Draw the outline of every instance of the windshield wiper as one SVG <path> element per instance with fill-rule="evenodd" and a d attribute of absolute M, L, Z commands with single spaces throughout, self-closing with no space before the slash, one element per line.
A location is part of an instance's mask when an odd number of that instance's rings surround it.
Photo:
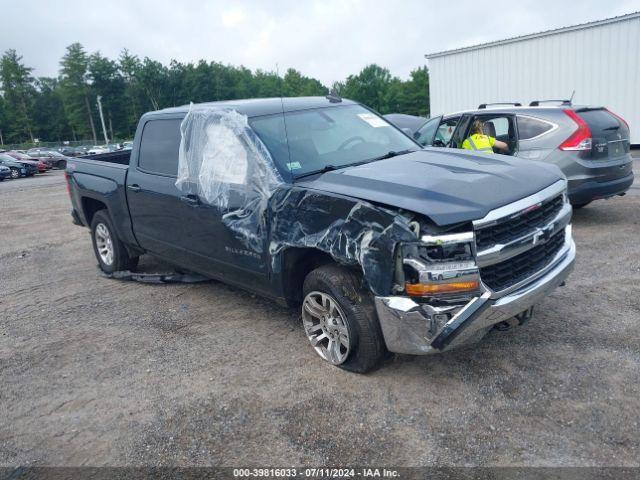
<path fill-rule="evenodd" d="M 376 161 L 390 158 L 412 152 L 417 151 L 413 149 L 405 149 L 407 150 L 395 151 L 390 151 L 383 155 L 366 160 L 338 166 L 329 164 L 321 169 L 316 170 L 295 176 L 294 175 L 294 179 L 298 179 L 307 177 L 349 167 L 357 166 L 369 163 Z"/>
<path fill-rule="evenodd" d="M 332 171 L 350 166 L 350 165 L 337 166 L 335 165 L 327 165 L 321 169 L 316 170 L 295 176 L 294 175 L 294 179 L 297 179 L 306 177 L 318 174 L 326 173 L 327 172 Z"/>
<path fill-rule="evenodd" d="M 365 163 L 367 163 L 375 161 L 387 159 L 402 155 L 413 152 L 417 151 L 418 150 L 410 149 L 404 149 L 406 150 L 394 151 L 390 151 L 380 156 L 372 158 Z"/>

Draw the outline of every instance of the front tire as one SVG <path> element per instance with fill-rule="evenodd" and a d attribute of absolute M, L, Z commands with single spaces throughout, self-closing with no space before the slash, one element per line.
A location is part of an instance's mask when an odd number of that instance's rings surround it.
<path fill-rule="evenodd" d="M 101 210 L 95 213 L 91 223 L 91 230 L 93 249 L 100 268 L 104 272 L 109 274 L 116 271 L 129 270 L 133 270 L 137 265 L 138 261 L 138 257 L 131 257 L 122 241 L 116 235 L 109 215 L 106 210 Z"/>
<path fill-rule="evenodd" d="M 315 351 L 326 361 L 345 370 L 361 373 L 365 373 L 378 367 L 387 353 L 371 294 L 363 284 L 361 277 L 355 273 L 337 265 L 330 264 L 318 268 L 309 273 L 304 281 L 303 290 L 302 318 L 305 332 Z"/>
<path fill-rule="evenodd" d="M 20 171 L 16 168 L 11 168 L 11 179 L 16 179 L 20 178 Z"/>

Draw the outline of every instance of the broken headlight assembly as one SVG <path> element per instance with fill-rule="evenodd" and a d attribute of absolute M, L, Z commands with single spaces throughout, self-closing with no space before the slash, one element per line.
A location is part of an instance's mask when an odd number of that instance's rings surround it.
<path fill-rule="evenodd" d="M 396 278 L 397 290 L 403 292 L 408 296 L 420 298 L 426 301 L 432 300 L 448 302 L 471 298 L 479 293 L 481 289 L 479 271 L 475 259 L 475 241 L 473 232 L 465 232 L 437 235 L 423 235 L 420 242 L 402 244 L 399 248 Z"/>

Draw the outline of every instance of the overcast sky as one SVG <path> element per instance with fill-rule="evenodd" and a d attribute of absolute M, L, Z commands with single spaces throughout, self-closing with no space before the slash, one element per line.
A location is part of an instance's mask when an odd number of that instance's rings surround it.
<path fill-rule="evenodd" d="M 329 85 L 373 62 L 388 67 L 393 74 L 405 78 L 412 69 L 425 64 L 424 54 L 615 16 L 640 10 L 640 0 L 595 0 L 578 2 L 493 0 L 488 2 L 397 0 L 376 1 L 370 0 L 214 1 L 194 0 L 172 1 L 14 0 L 1 0 L 0 51 L 15 47 L 37 76 L 57 74 L 59 61 L 67 45 L 78 40 L 91 52 L 96 51 L 115 59 L 124 47 L 141 57 L 148 56 L 167 64 L 172 58 L 184 62 L 202 59 L 271 70 L 278 64 L 280 72 L 292 67 Z"/>

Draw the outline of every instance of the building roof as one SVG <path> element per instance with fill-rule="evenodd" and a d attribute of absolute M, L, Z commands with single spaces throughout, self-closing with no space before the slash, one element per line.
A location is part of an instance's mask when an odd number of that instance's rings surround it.
<path fill-rule="evenodd" d="M 627 20 L 640 17 L 640 11 L 623 15 L 576 25 L 534 33 L 476 45 L 460 48 L 426 54 L 425 57 L 429 59 L 475 50 L 512 43 L 573 31 L 595 27 Z"/>
<path fill-rule="evenodd" d="M 317 108 L 345 105 L 351 105 L 356 103 L 347 99 L 343 99 L 339 102 L 331 102 L 327 97 L 283 97 L 231 100 L 194 104 L 195 107 L 227 108 L 235 110 L 239 113 L 250 117 Z M 172 107 L 153 112 L 149 114 L 187 113 L 190 107 L 188 104 L 182 106 Z"/>

